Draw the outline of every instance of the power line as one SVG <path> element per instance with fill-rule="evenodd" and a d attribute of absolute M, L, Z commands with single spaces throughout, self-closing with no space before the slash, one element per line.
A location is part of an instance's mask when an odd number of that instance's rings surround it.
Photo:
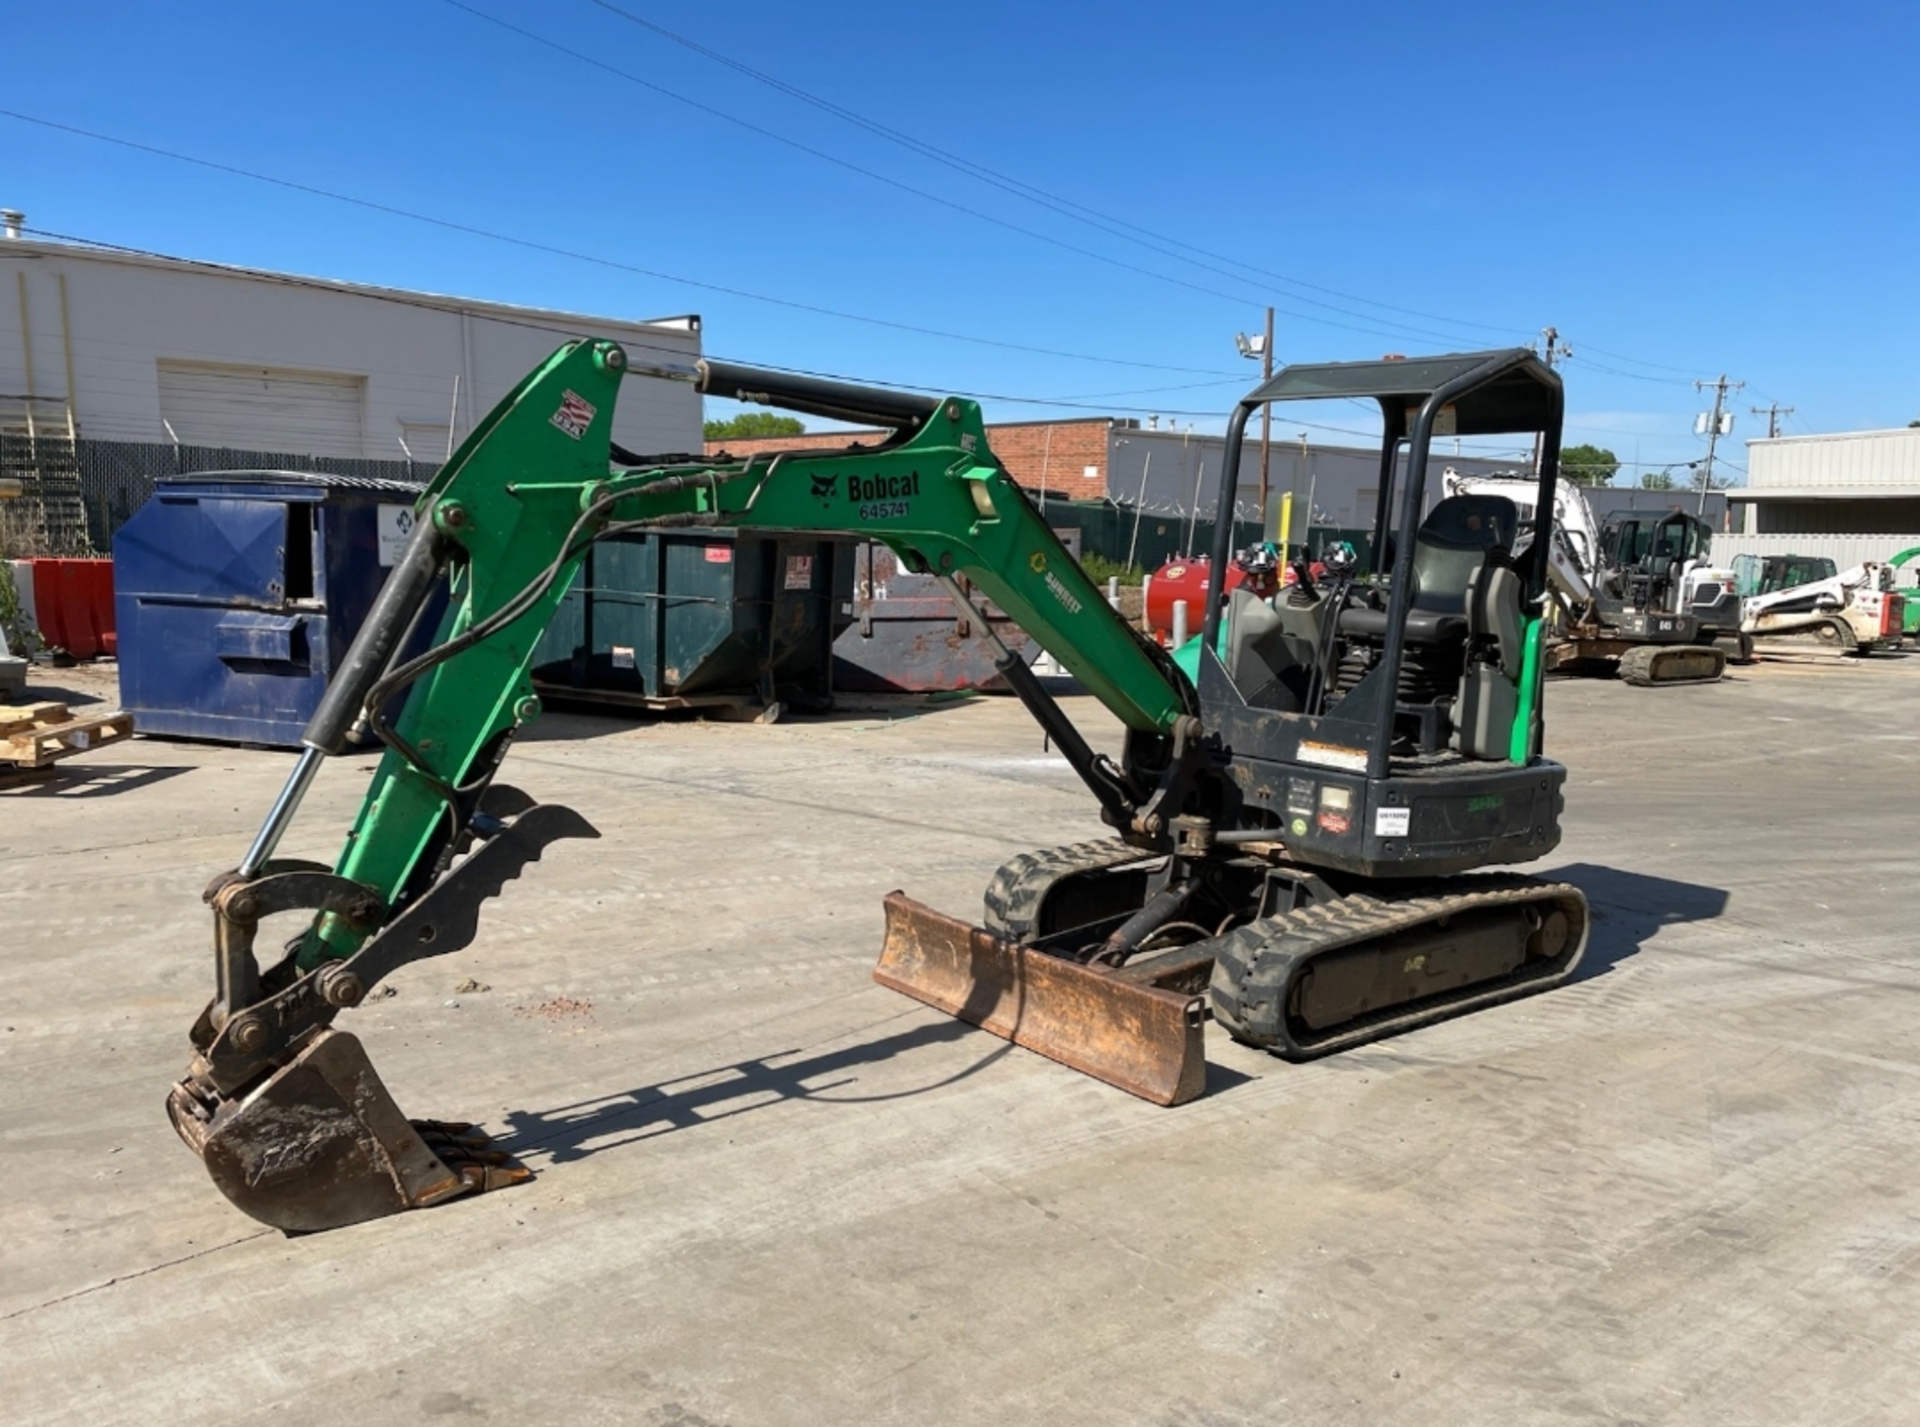
<path fill-rule="evenodd" d="M 685 276 L 448 219 L 151 144 L 1 107 L 0 117 L 217 172 L 471 236 L 665 282 L 803 312 L 923 336 L 1010 351 L 1136 369 L 1209 376 L 1222 375 L 1215 370 L 1056 349 L 955 332 L 812 304 Z M 1343 326 L 1317 318 L 1303 318 L 1324 325 Z M 1615 373 L 1641 380 L 1659 380 L 1628 373 Z M 50 237 L 62 236 L 37 230 Z"/>
<path fill-rule="evenodd" d="M 1684 385 L 1685 381 L 1679 378 L 1652 376 L 1622 370 L 1592 361 L 1583 356 L 1582 365 L 1584 369 L 1597 371 L 1628 379 L 1662 385 Z M 1602 350 L 1589 347 L 1583 341 L 1583 352 Z"/>
<path fill-rule="evenodd" d="M 1103 212 L 928 143 L 751 66 L 605 0 L 587 0 L 596 7 L 881 138 L 1011 194 L 1118 237 L 1225 276 L 1236 277 L 1233 273 L 1175 252 L 1176 247 L 1288 285 L 1447 325 L 1514 335 L 1519 329 L 1433 314 L 1332 289 L 1220 254 Z M 1366 320 L 1385 321 L 1304 297 L 1295 299 Z M 1421 335 L 1439 335 L 1407 328 Z"/>
<path fill-rule="evenodd" d="M 45 128 L 369 210 L 508 245 L 711 292 L 823 316 L 935 338 L 1012 351 L 1130 368 L 1198 375 L 1225 375 L 1212 370 L 1053 349 L 953 332 L 776 297 L 726 285 L 677 275 L 602 256 L 417 212 L 373 200 L 270 175 L 213 160 L 0 107 L 0 116 Z"/>
<path fill-rule="evenodd" d="M 1692 376 L 1691 370 L 1653 362 L 1600 348 L 1589 343 L 1583 343 L 1587 350 L 1631 364 L 1674 373 L 1688 377 Z"/>
<path fill-rule="evenodd" d="M 1142 414 L 1216 419 L 1227 414 L 1220 410 L 1093 404 L 1102 392 L 1066 398 L 1030 397 L 903 382 L 762 362 L 745 363 L 784 373 L 972 400 L 1094 411 L 1104 414 Z M 128 255 L 216 274 L 244 273 L 247 277 L 280 285 L 333 293 L 343 292 L 341 283 L 217 263 L 25 225 L 22 232 L 82 247 Z M 356 297 L 445 314 L 451 310 L 444 301 L 432 301 L 399 291 L 351 285 L 343 290 Z M 578 328 L 484 312 L 474 314 L 477 319 L 572 339 L 582 335 Z M 1206 382 L 1124 391 L 1110 395 L 1129 395 L 1245 384 L 1238 376 Z M 1348 435 L 1369 436 L 1373 434 L 1314 422 L 1297 422 L 1301 426 Z M 655 350 L 677 353 L 677 349 L 663 347 Z M 716 356 L 715 360 L 742 360 Z"/>
<path fill-rule="evenodd" d="M 1010 221 L 843 158 L 683 94 L 465 3 L 459 0 L 441 2 L 514 35 L 779 144 L 962 215 L 1057 248 L 1074 255 L 1241 306 L 1248 298 L 1132 263 Z M 1381 325 L 1361 327 L 1287 309 L 1287 315 L 1308 323 L 1394 339 L 1410 335 L 1454 343 L 1459 338 L 1303 299 L 1299 300 Z M 1267 296 L 1241 275 L 1200 263 L 1205 268 Z M 1157 249 L 1182 262 L 1192 261 L 1161 247 Z"/>
<path fill-rule="evenodd" d="M 787 373 L 984 402 L 1086 411 L 1106 415 L 1151 415 L 1219 420 L 1226 414 L 1219 409 L 1190 409 L 1109 404 L 1098 400 L 1103 397 L 1150 394 L 1244 384 L 1239 376 L 1176 385 L 1079 394 L 1067 397 L 1031 397 L 903 382 L 756 361 L 758 366 Z M 240 272 L 252 279 L 335 294 L 343 290 L 341 283 L 250 268 L 243 268 L 27 225 L 22 230 L 42 238 L 218 274 Z M 400 291 L 355 285 L 344 289 L 356 297 L 445 314 L 451 310 L 445 301 L 432 301 Z M 512 317 L 496 312 L 474 313 L 477 319 L 571 339 L 582 335 L 576 327 Z M 1289 417 L 1294 427 L 1376 441 L 1379 433 Z M 1619 465 L 1657 467 L 1657 462 L 1622 461 Z M 1488 452 L 1461 452 L 1487 459 Z M 676 348 L 663 347 L 655 350 L 677 352 Z M 1566 355 L 1564 346 L 1555 355 Z"/>

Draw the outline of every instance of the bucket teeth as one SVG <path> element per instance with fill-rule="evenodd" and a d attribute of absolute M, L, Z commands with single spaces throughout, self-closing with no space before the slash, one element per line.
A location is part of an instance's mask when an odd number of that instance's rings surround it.
<path fill-rule="evenodd" d="M 533 1172 L 502 1154 L 499 1164 L 466 1163 L 459 1166 L 459 1173 L 471 1192 L 482 1192 L 503 1188 L 530 1180 Z"/>
<path fill-rule="evenodd" d="M 520 1182 L 533 1176 L 468 1121 L 408 1121 L 400 1112 L 354 1036 L 328 1028 L 311 1038 L 294 1058 L 237 1098 L 223 1097 L 190 1073 L 169 1096 L 169 1111 L 182 1140 L 201 1157 L 216 1185 L 237 1207 L 259 1221 L 293 1233 L 329 1229 Z"/>

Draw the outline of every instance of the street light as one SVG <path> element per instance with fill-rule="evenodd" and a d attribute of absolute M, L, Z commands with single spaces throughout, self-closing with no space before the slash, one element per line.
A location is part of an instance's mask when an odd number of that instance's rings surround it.
<path fill-rule="evenodd" d="M 1272 377 L 1272 357 L 1274 308 L 1267 307 L 1264 330 L 1260 335 L 1236 334 L 1236 345 L 1241 357 L 1262 362 L 1262 386 Z M 1262 425 L 1258 495 L 1260 536 L 1263 541 L 1268 537 L 1268 518 L 1271 404 L 1262 405 Z M 1229 473 L 1222 469 L 1222 482 L 1231 480 L 1237 492 L 1239 471 Z"/>

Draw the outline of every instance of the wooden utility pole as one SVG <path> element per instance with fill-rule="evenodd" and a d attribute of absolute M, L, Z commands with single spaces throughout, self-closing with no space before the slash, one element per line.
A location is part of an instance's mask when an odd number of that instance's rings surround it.
<path fill-rule="evenodd" d="M 1778 423 L 1781 416 L 1792 414 L 1795 408 L 1772 402 L 1767 408 L 1755 407 L 1750 408 L 1751 414 L 1760 415 L 1765 414 L 1768 418 L 1768 439 L 1775 439 L 1778 435 Z"/>
<path fill-rule="evenodd" d="M 1572 356 L 1572 348 L 1559 340 L 1557 328 L 1548 326 L 1541 330 L 1544 339 L 1543 362 L 1551 370 L 1559 358 Z M 1544 451 L 1544 435 L 1536 432 L 1533 453 L 1533 470 L 1535 477 L 1539 477 Z"/>
<path fill-rule="evenodd" d="M 1729 392 L 1742 389 L 1745 382 L 1732 382 L 1723 374 L 1715 383 L 1697 379 L 1694 384 L 1698 392 L 1710 388 L 1715 391 L 1715 400 L 1712 412 L 1703 418 L 1709 443 L 1700 478 L 1700 497 L 1697 513 L 1704 514 L 1707 494 L 1712 488 L 1715 451 L 1718 437 L 1722 432 L 1724 401 Z M 1724 414 L 1725 429 L 1730 434 L 1732 423 L 1731 414 Z"/>
<path fill-rule="evenodd" d="M 1263 541 L 1269 537 L 1268 515 L 1271 409 L 1271 402 L 1262 406 L 1262 426 L 1258 496 L 1259 506 L 1259 527 Z M 1270 305 L 1266 310 L 1262 357 L 1262 370 L 1263 386 L 1272 376 L 1273 354 L 1274 310 Z M 1234 472 L 1230 478 L 1237 484 L 1238 472 Z M 1225 472 L 1222 479 L 1230 479 Z"/>

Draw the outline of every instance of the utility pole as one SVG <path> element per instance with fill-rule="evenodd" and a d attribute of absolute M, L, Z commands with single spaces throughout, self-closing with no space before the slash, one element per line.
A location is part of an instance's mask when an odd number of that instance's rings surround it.
<path fill-rule="evenodd" d="M 1268 537 L 1268 520 L 1271 402 L 1262 406 L 1262 427 L 1258 494 L 1259 506 L 1259 526 L 1262 541 Z M 1264 336 L 1262 347 L 1262 381 L 1263 387 L 1272 376 L 1274 309 L 1270 306 L 1266 308 Z M 1232 479 L 1237 489 L 1237 471 L 1230 475 L 1223 471 L 1222 480 Z"/>
<path fill-rule="evenodd" d="M 1778 435 L 1778 423 L 1781 416 L 1792 414 L 1796 409 L 1790 406 L 1782 406 L 1773 401 L 1767 408 L 1755 407 L 1750 408 L 1751 414 L 1760 415 L 1765 414 L 1768 418 L 1768 439 L 1775 439 Z"/>
<path fill-rule="evenodd" d="M 1697 514 L 1703 514 L 1708 493 L 1712 488 L 1714 459 L 1718 436 L 1731 433 L 1733 421 L 1732 414 L 1723 411 L 1726 395 L 1744 388 L 1745 382 L 1730 382 L 1723 373 L 1716 382 L 1695 381 L 1696 391 L 1702 391 L 1711 388 L 1716 393 L 1712 413 L 1703 415 L 1697 420 L 1696 432 L 1703 427 L 1709 443 L 1701 477 L 1701 489 Z"/>
<path fill-rule="evenodd" d="M 1542 360 L 1549 369 L 1553 369 L 1558 358 L 1572 357 L 1573 352 L 1570 346 L 1560 341 L 1556 327 L 1548 326 L 1541 330 L 1544 341 Z M 1536 433 L 1533 452 L 1533 469 L 1536 479 L 1540 475 L 1544 452 L 1544 433 Z"/>

